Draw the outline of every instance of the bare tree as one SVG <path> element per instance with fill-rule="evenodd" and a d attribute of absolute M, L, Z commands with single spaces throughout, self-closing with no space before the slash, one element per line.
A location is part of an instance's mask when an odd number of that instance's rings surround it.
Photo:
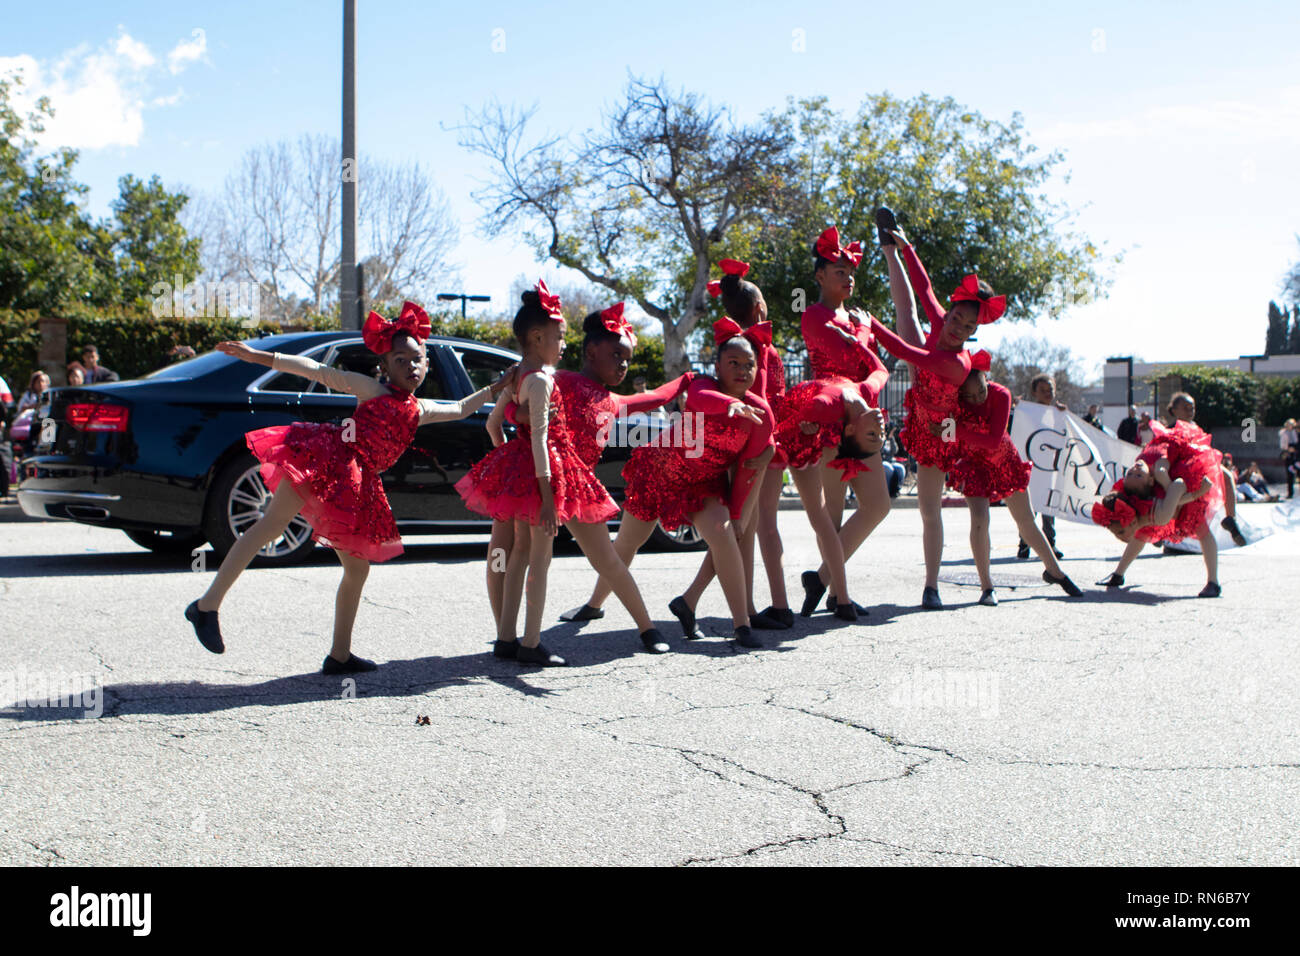
<path fill-rule="evenodd" d="M 405 298 L 420 299 L 432 298 L 432 283 L 451 279 L 450 257 L 459 239 L 459 231 L 445 196 L 434 185 L 422 167 L 415 163 L 403 165 L 377 164 L 366 167 L 365 189 L 361 212 L 361 243 L 370 252 L 365 261 L 366 298 L 375 303 L 395 303 Z"/>
<path fill-rule="evenodd" d="M 338 272 L 340 267 L 339 214 L 342 169 L 338 141 L 325 136 L 303 136 L 294 144 L 282 142 L 249 150 L 217 199 L 201 199 L 189 220 L 204 238 L 203 261 L 206 274 L 219 279 L 255 282 L 261 287 L 264 316 L 283 322 L 311 313 L 324 314 L 337 307 Z M 450 270 L 449 258 L 459 232 L 445 198 L 419 164 L 399 165 L 380 163 L 363 157 L 357 167 L 360 177 L 359 231 L 369 299 L 377 304 L 399 301 L 404 297 L 418 298 Z"/>
<path fill-rule="evenodd" d="M 1084 373 L 1079 360 L 1068 346 L 1055 344 L 1034 333 L 1008 340 L 989 352 L 992 358 L 990 377 L 1010 390 L 1013 396 L 1021 397 L 1029 395 L 1029 382 L 1035 375 L 1045 372 L 1052 375 L 1056 383 L 1057 399 L 1076 411 L 1082 409 Z"/>
<path fill-rule="evenodd" d="M 632 78 L 621 101 L 606 115 L 601 129 L 587 132 L 578 143 L 552 136 L 526 147 L 523 140 L 532 112 L 492 104 L 467 115 L 460 144 L 491 161 L 494 174 L 474 196 L 484 208 L 484 227 L 494 237 L 512 228 L 521 228 L 540 254 L 639 305 L 664 327 L 665 371 L 674 375 L 687 369 L 686 340 L 706 312 L 706 287 L 716 249 L 737 226 L 760 223 L 792 176 L 789 132 L 769 125 L 735 125 L 726 110 L 713 107 L 694 94 L 669 91 L 662 79 L 655 83 Z"/>

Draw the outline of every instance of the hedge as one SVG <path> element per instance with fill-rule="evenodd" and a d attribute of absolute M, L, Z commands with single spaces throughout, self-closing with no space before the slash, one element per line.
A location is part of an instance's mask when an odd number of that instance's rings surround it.
<path fill-rule="evenodd" d="M 1260 426 L 1280 426 L 1287 418 L 1300 418 L 1300 377 L 1261 376 L 1238 370 L 1200 366 L 1178 366 L 1167 369 L 1163 374 L 1178 375 L 1182 378 L 1182 389 L 1192 395 L 1197 404 L 1196 421 L 1205 430 L 1222 427 L 1241 427 L 1244 419 L 1254 418 Z M 1161 412 L 1171 396 L 1161 395 Z"/>
<path fill-rule="evenodd" d="M 81 349 L 88 343 L 97 345 L 101 363 L 125 379 L 138 377 L 169 363 L 167 353 L 177 345 L 189 345 L 199 354 L 213 348 L 218 341 L 250 338 L 258 331 L 270 334 L 287 331 L 338 329 L 337 317 L 315 315 L 288 327 L 264 321 L 255 330 L 245 326 L 241 318 L 163 318 L 131 314 L 105 315 L 87 311 L 68 315 L 66 361 L 80 360 Z M 30 375 L 38 366 L 40 339 L 37 311 L 0 310 L 0 372 L 16 396 L 26 387 Z M 458 313 L 436 313 L 430 316 L 434 333 L 462 337 L 512 349 L 517 347 L 509 322 L 462 318 Z M 664 382 L 662 338 L 658 336 L 641 336 L 628 373 L 625 391 L 637 376 L 644 376 L 651 388 Z M 562 366 L 576 370 L 582 364 L 582 330 L 569 326 Z"/>

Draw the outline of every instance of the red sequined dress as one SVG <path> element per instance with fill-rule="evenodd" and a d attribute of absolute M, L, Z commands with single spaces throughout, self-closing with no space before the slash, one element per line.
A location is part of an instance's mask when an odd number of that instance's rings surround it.
<path fill-rule="evenodd" d="M 304 501 L 301 513 L 311 524 L 315 541 L 376 563 L 388 560 L 404 551 L 380 475 L 398 459 L 412 441 L 420 416 L 420 404 L 410 393 L 391 387 L 389 393 L 361 402 L 352 416 L 354 432 L 344 441 L 344 426 L 336 423 L 298 423 L 255 430 L 246 434 L 247 447 L 261 463 L 261 476 L 272 493 L 287 478 Z"/>
<path fill-rule="evenodd" d="M 873 318 L 873 330 L 878 340 L 891 354 L 910 363 L 914 370 L 914 380 L 905 396 L 906 421 L 898 434 L 908 453 L 921 465 L 949 471 L 960 456 L 961 440 L 947 441 L 931 433 L 929 426 L 955 416 L 958 410 L 958 393 L 971 369 L 971 356 L 966 350 L 952 352 L 937 348 L 940 329 L 932 329 L 923 348 L 913 347 Z"/>
<path fill-rule="evenodd" d="M 842 442 L 845 417 L 844 388 L 856 389 L 874 408 L 875 395 L 868 383 L 851 381 L 843 376 L 833 375 L 799 383 L 787 394 L 774 437 L 785 451 L 790 467 L 805 468 L 818 462 L 824 449 L 839 446 Z M 835 459 L 854 468 L 845 468 L 845 480 L 854 474 L 870 470 L 860 459 Z M 819 425 L 818 431 L 809 436 L 800 427 L 805 421 Z"/>
<path fill-rule="evenodd" d="M 839 378 L 866 385 L 862 393 L 872 407 L 878 407 L 878 397 L 890 375 L 879 355 L 873 325 L 876 320 L 868 315 L 869 322 L 862 323 L 852 314 L 842 317 L 821 303 L 814 303 L 804 311 L 801 321 L 801 331 L 808 351 L 813 380 L 827 381 L 833 378 Z M 836 458 L 828 465 L 842 472 L 842 481 L 847 481 L 856 475 L 871 470 L 861 459 Z M 817 390 L 804 389 L 800 401 L 807 401 Z M 855 341 L 849 341 L 842 333 L 848 333 Z M 784 420 L 788 415 L 782 412 L 778 416 Z M 793 389 L 786 401 L 793 400 Z"/>
<path fill-rule="evenodd" d="M 1152 469 L 1161 457 L 1168 459 L 1170 479 L 1183 479 L 1188 491 L 1196 491 L 1204 477 L 1211 478 L 1212 488 L 1206 494 L 1180 507 L 1169 524 L 1140 528 L 1136 537 L 1151 543 L 1180 540 L 1195 536 L 1216 509 L 1223 505 L 1225 491 L 1223 479 L 1221 453 L 1212 447 L 1210 436 L 1194 423 L 1179 421 L 1170 429 L 1155 421 L 1151 421 L 1153 438 L 1137 456 Z M 1157 484 L 1154 489 L 1155 497 L 1163 498 L 1166 491 Z M 1123 492 L 1122 479 L 1114 489 Z"/>
<path fill-rule="evenodd" d="M 688 386 L 695 376 L 689 372 L 651 391 L 624 395 L 612 392 L 601 384 L 578 372 L 562 370 L 555 373 L 557 389 L 564 393 L 569 426 L 574 446 L 579 456 L 593 470 L 602 456 L 617 418 L 638 413 L 645 413 L 661 407 L 675 398 Z M 507 407 L 506 416 L 517 424 L 517 406 L 512 402 Z"/>
<path fill-rule="evenodd" d="M 478 461 L 455 486 L 468 509 L 500 521 L 521 520 L 533 525 L 539 524 L 541 504 L 530 422 L 520 422 L 516 435 Z M 617 515 L 619 509 L 577 450 L 569 421 L 569 398 L 558 384 L 551 392 L 550 400 L 553 411 L 546 428 L 546 451 L 558 522 L 602 523 Z M 540 374 L 534 370 L 521 377 L 517 390 L 521 390 L 528 375 Z"/>
<path fill-rule="evenodd" d="M 767 401 L 750 391 L 742 401 L 763 410 L 763 424 L 755 424 L 744 418 L 726 415 L 730 406 L 736 399 L 722 392 L 714 379 L 698 375 L 689 387 L 685 416 L 674 424 L 661 444 L 645 444 L 634 449 L 622 472 L 626 485 L 624 508 L 636 518 L 649 522 L 658 520 L 667 531 L 691 523 L 691 516 L 700 511 L 711 498 L 728 504 L 732 519 L 738 518 L 757 473 L 738 467 L 738 480 L 729 482 L 729 468 L 759 455 L 771 442 L 773 419 Z"/>
<path fill-rule="evenodd" d="M 965 496 L 983 498 L 996 502 L 1028 488 L 1033 466 L 1022 458 L 1007 431 L 1011 407 L 1011 393 L 998 383 L 988 383 L 988 397 L 982 405 L 975 406 L 959 401 L 956 417 L 956 435 L 961 449 L 948 474 L 949 485 Z"/>

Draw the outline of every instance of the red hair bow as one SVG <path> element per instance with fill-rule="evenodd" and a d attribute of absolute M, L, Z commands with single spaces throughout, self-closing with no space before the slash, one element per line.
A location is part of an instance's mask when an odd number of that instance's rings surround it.
<path fill-rule="evenodd" d="M 371 351 L 382 355 L 392 350 L 392 338 L 399 332 L 409 334 L 422 344 L 431 334 L 431 323 L 425 311 L 419 306 L 409 301 L 405 301 L 398 318 L 390 322 L 376 312 L 370 311 L 362 331 L 363 342 Z"/>
<path fill-rule="evenodd" d="M 636 337 L 634 329 L 624 317 L 624 303 L 620 302 L 602 311 L 600 314 L 605 330 L 620 336 L 626 336 L 630 341 L 633 348 L 636 344 Z"/>
<path fill-rule="evenodd" d="M 762 346 L 772 344 L 772 328 L 770 322 L 757 323 L 747 329 L 742 327 L 734 320 L 727 316 L 713 323 L 715 346 L 720 346 L 734 337 L 741 336 L 755 346 L 756 351 L 760 351 Z"/>
<path fill-rule="evenodd" d="M 1112 524 L 1117 523 L 1125 527 L 1137 517 L 1137 512 L 1125 500 L 1117 498 L 1113 509 L 1107 507 L 1100 501 L 1095 502 L 1092 506 L 1090 514 L 1093 522 L 1103 527 L 1108 527 Z"/>
<path fill-rule="evenodd" d="M 748 272 L 750 268 L 749 264 L 742 261 L 731 259 L 723 259 L 718 263 L 724 275 L 736 275 L 743 278 Z M 711 297 L 718 297 L 721 293 L 720 280 L 711 280 L 707 285 L 707 289 Z"/>
<path fill-rule="evenodd" d="M 837 227 L 832 226 L 825 230 L 818 239 L 815 247 L 818 254 L 821 258 L 834 262 L 844 259 L 855 268 L 860 264 L 862 258 L 861 243 L 857 240 L 847 246 L 841 246 Z"/>
<path fill-rule="evenodd" d="M 979 309 L 978 320 L 980 324 L 987 324 L 993 322 L 1003 315 L 1006 309 L 1006 295 L 1000 295 L 985 299 L 979 298 L 979 282 L 977 274 L 967 274 L 949 298 L 951 302 L 973 301 L 977 304 Z"/>
<path fill-rule="evenodd" d="M 560 297 L 550 292 L 543 279 L 539 279 L 535 286 L 535 290 L 539 296 L 541 307 L 558 322 L 563 320 Z"/>
<path fill-rule="evenodd" d="M 972 369 L 988 372 L 991 367 L 991 357 L 989 352 L 981 349 L 971 354 L 971 359 Z"/>

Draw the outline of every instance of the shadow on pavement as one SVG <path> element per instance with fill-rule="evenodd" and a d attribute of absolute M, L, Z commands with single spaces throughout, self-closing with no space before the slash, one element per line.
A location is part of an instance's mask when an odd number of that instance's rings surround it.
<path fill-rule="evenodd" d="M 141 551 L 108 552 L 88 551 L 61 554 L 13 555 L 0 556 L 0 577 L 11 578 L 177 573 L 214 573 L 219 564 L 210 548 L 199 553 L 204 556 L 206 571 L 193 572 L 191 555 L 170 555 Z M 488 544 L 485 539 L 471 542 L 408 544 L 404 553 L 386 564 L 419 563 L 449 564 L 470 561 L 486 561 Z M 268 566 L 254 562 L 250 570 L 279 567 L 339 566 L 332 549 L 318 547 L 304 560 L 292 565 Z M 554 553 L 558 557 L 579 556 L 583 553 L 572 540 L 557 540 Z"/>

